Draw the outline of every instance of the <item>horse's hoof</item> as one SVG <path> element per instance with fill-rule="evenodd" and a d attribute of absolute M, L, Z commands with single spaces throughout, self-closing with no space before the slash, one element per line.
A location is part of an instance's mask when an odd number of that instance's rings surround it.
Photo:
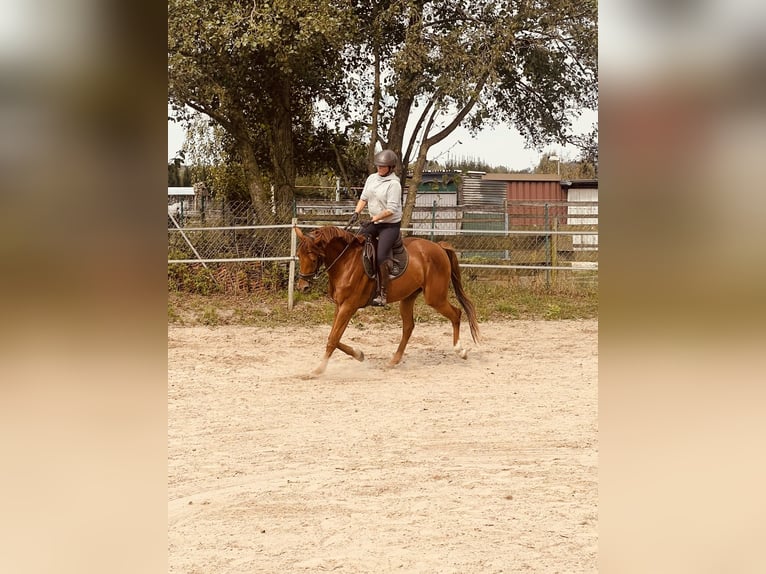
<path fill-rule="evenodd" d="M 365 360 L 365 357 L 363 351 L 359 351 L 357 355 L 356 354 L 355 359 L 361 362 Z"/>
<path fill-rule="evenodd" d="M 465 359 L 463 360 L 467 359 L 468 354 L 468 350 L 466 349 L 461 349 L 459 353 L 460 358 Z"/>
<path fill-rule="evenodd" d="M 397 360 L 393 359 L 387 363 L 384 367 L 386 369 L 390 369 L 395 367 L 399 364 L 401 360 Z"/>

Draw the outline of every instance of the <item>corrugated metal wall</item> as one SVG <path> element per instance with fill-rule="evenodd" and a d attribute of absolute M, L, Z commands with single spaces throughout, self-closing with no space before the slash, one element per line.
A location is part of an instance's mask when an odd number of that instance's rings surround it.
<path fill-rule="evenodd" d="M 462 226 L 463 230 L 504 231 L 507 225 L 504 212 L 506 189 L 506 182 L 482 180 L 483 174 L 478 174 L 467 173 L 463 180 L 461 200 L 464 207 L 462 217 Z M 498 251 L 489 251 L 473 252 L 465 251 L 462 256 L 469 257 L 479 256 L 494 257 L 503 257 L 507 253 Z"/>
<path fill-rule="evenodd" d="M 558 218 L 561 224 L 565 223 L 566 207 L 561 205 L 554 205 L 566 202 L 566 193 L 562 188 L 559 181 L 508 181 L 507 190 L 509 221 L 509 227 L 540 227 L 549 225 L 553 218 Z M 545 203 L 553 204 L 548 206 L 546 215 Z M 524 205 L 524 203 L 533 203 L 536 205 Z"/>
<path fill-rule="evenodd" d="M 562 202 L 566 201 L 566 194 L 559 181 L 508 181 L 508 201 L 556 202 Z"/>
<path fill-rule="evenodd" d="M 506 182 L 498 181 L 482 180 L 480 175 L 468 174 L 463 178 L 462 193 L 462 204 L 467 207 L 489 205 L 503 207 L 506 195 Z"/>

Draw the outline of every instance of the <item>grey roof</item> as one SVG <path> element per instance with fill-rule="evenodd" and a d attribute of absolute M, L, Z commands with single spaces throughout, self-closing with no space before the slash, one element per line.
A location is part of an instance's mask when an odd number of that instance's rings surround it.
<path fill-rule="evenodd" d="M 487 173 L 482 178 L 483 180 L 502 181 L 560 181 L 561 179 L 559 175 L 555 174 L 537 174 L 515 173 Z"/>

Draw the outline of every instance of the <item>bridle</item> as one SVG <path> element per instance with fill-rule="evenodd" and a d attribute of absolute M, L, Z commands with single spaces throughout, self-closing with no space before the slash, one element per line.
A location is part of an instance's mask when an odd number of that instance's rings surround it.
<path fill-rule="evenodd" d="M 331 264 L 325 266 L 324 270 L 320 270 L 321 262 L 318 263 L 314 271 L 308 274 L 298 273 L 299 278 L 308 282 L 312 281 L 319 275 L 323 272 L 325 273 L 328 272 L 350 247 L 352 243 L 348 242 L 346 246 Z M 321 260 L 324 261 L 324 256 Z"/>

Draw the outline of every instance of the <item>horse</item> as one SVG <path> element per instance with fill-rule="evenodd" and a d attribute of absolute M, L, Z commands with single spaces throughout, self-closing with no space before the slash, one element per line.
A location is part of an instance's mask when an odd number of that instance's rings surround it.
<path fill-rule="evenodd" d="M 350 320 L 357 310 L 368 305 L 376 287 L 376 281 L 366 274 L 362 260 L 365 237 L 328 225 L 305 234 L 295 225 L 295 233 L 301 241 L 297 252 L 300 270 L 297 291 L 304 293 L 310 289 L 312 281 L 321 271 L 322 264 L 328 277 L 328 293 L 335 306 L 334 319 L 327 341 L 324 356 L 313 374 L 318 375 L 324 372 L 330 357 L 336 348 L 359 361 L 364 361 L 364 353 L 340 341 Z M 467 358 L 468 350 L 463 347 L 460 340 L 461 310 L 448 300 L 450 279 L 458 301 L 467 314 L 473 343 L 479 343 L 480 335 L 475 307 L 463 289 L 457 256 L 453 247 L 443 240 L 437 243 L 418 237 L 406 237 L 403 242 L 410 259 L 403 274 L 391 280 L 388 292 L 388 303 L 398 302 L 402 324 L 402 335 L 397 349 L 387 366 L 392 367 L 400 363 L 414 327 L 414 306 L 418 295 L 422 292 L 426 303 L 449 320 L 453 328 L 453 349 L 463 359 Z"/>

